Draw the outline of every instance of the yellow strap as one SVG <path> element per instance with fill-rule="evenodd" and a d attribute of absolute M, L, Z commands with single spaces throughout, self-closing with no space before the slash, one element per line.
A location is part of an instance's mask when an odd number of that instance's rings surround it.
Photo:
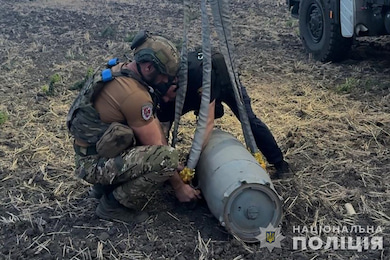
<path fill-rule="evenodd" d="M 265 171 L 266 169 L 266 164 L 264 159 L 263 158 L 262 154 L 259 152 L 254 153 L 253 155 L 257 161 L 261 166 Z"/>
<path fill-rule="evenodd" d="M 195 169 L 191 169 L 187 167 L 185 167 L 179 174 L 182 180 L 186 183 L 190 182 L 193 178 L 195 174 Z"/>

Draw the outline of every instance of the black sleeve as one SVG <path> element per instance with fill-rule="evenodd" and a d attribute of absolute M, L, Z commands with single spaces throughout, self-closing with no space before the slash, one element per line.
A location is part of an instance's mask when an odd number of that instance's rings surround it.
<path fill-rule="evenodd" d="M 203 54 L 199 51 L 197 51 L 188 53 L 188 89 L 186 97 L 187 97 L 186 101 L 193 103 L 198 102 L 197 106 L 190 104 L 191 108 L 195 108 L 199 109 L 200 103 L 200 97 L 202 92 L 203 74 Z M 221 54 L 217 55 L 213 54 L 212 57 L 211 85 L 210 102 L 220 97 L 220 87 L 218 75 L 218 70 L 217 72 L 216 67 L 220 65 L 214 61 L 218 58 L 223 57 Z"/>
<path fill-rule="evenodd" d="M 172 102 L 167 102 L 169 103 L 162 102 L 156 112 L 157 118 L 158 118 L 160 122 L 172 122 L 174 121 L 175 111 L 175 103 L 174 101 Z"/>
<path fill-rule="evenodd" d="M 188 79 L 187 90 L 182 113 L 183 115 L 191 111 L 199 111 L 201 100 L 203 73 L 203 57 L 201 52 L 189 52 L 188 57 Z M 217 55 L 213 54 L 212 57 L 211 88 L 211 93 L 210 102 L 220 98 L 221 94 L 221 88 L 226 81 L 220 71 L 226 70 L 226 66 L 224 62 L 222 54 Z M 174 121 L 175 109 L 175 102 L 170 102 L 166 103 L 162 102 L 159 109 L 157 111 L 157 117 L 161 122 Z M 222 57 L 224 67 L 221 70 L 220 59 Z"/>

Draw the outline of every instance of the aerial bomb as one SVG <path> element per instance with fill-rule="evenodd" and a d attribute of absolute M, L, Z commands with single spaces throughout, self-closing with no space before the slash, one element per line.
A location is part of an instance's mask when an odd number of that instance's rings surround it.
<path fill-rule="evenodd" d="M 276 192 L 268 174 L 260 165 L 247 149 L 232 135 L 219 129 L 215 129 L 212 134 L 208 143 L 202 152 L 196 170 L 199 186 L 211 212 L 228 231 L 246 242 L 256 242 L 260 241 L 256 237 L 260 235 L 260 227 L 266 227 L 271 224 L 275 227 L 279 225 L 282 217 L 282 205 L 281 198 Z"/>

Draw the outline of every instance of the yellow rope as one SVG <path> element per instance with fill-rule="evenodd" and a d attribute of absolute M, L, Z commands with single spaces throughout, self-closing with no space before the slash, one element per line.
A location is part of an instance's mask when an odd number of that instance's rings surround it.
<path fill-rule="evenodd" d="M 261 166 L 265 171 L 266 169 L 266 163 L 264 159 L 263 158 L 262 154 L 259 152 L 254 153 L 253 155 L 257 161 Z"/>
<path fill-rule="evenodd" d="M 190 182 L 193 178 L 195 174 L 195 169 L 191 169 L 187 167 L 185 167 L 179 174 L 182 180 L 186 183 Z"/>

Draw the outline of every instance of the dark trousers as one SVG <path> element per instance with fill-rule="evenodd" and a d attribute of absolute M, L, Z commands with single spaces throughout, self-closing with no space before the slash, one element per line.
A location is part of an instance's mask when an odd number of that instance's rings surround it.
<path fill-rule="evenodd" d="M 250 124 L 253 135 L 258 148 L 265 157 L 270 164 L 274 164 L 283 160 L 283 155 L 274 137 L 269 129 L 254 113 L 251 106 L 251 100 L 247 93 L 246 88 L 242 86 L 241 88 L 243 100 Z M 227 93 L 222 93 L 221 100 L 217 100 L 216 106 L 221 105 L 220 102 L 226 103 L 238 119 L 239 119 L 238 107 L 234 95 L 233 91 L 227 91 Z M 216 112 L 217 117 L 221 116 L 217 116 L 218 112 Z M 221 108 L 216 108 L 217 110 Z"/>

